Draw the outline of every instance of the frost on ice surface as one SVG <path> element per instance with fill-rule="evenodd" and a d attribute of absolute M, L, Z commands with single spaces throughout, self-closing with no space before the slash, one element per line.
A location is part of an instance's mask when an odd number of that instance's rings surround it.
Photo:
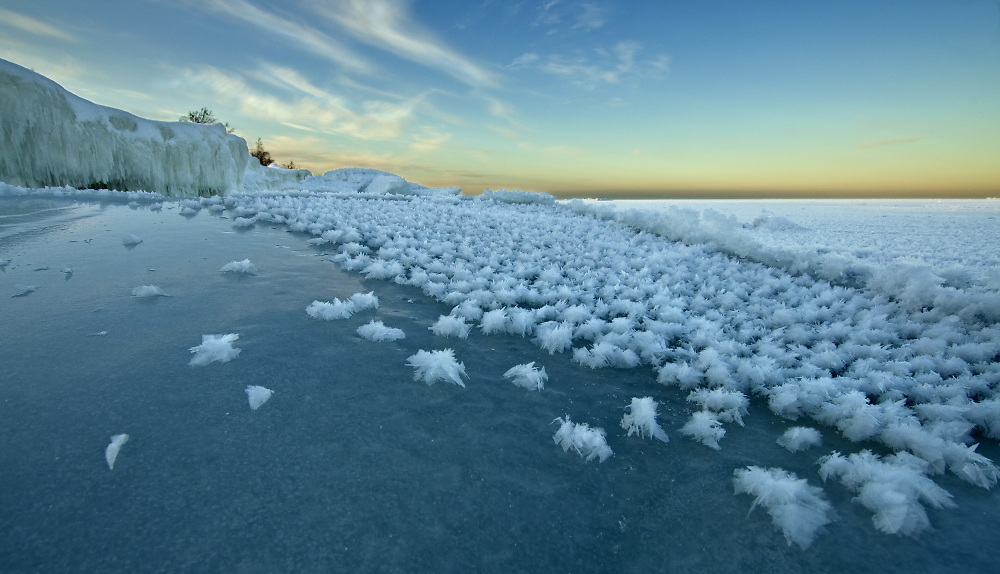
<path fill-rule="evenodd" d="M 696 411 L 685 425 L 681 428 L 680 432 L 705 445 L 716 450 L 720 450 L 719 440 L 723 438 L 726 432 L 722 427 L 719 417 L 716 413 L 709 411 Z"/>
<path fill-rule="evenodd" d="M 32 285 L 16 284 L 12 287 L 18 292 L 16 294 L 11 296 L 13 298 L 26 296 L 34 292 L 38 289 L 38 286 Z"/>
<path fill-rule="evenodd" d="M 524 364 L 520 364 L 513 367 L 504 373 L 503 377 L 511 380 L 514 385 L 528 389 L 540 391 L 544 388 L 544 384 L 548 379 L 544 367 L 538 368 L 534 368 L 534 362 Z"/>
<path fill-rule="evenodd" d="M 640 438 L 655 438 L 664 442 L 669 442 L 669 438 L 656 421 L 658 403 L 651 397 L 631 398 L 631 404 L 626 407 L 630 411 L 624 415 L 621 424 L 622 428 L 627 430 L 627 436 L 638 434 Z"/>
<path fill-rule="evenodd" d="M 923 504 L 939 509 L 954 506 L 951 495 L 926 476 L 927 464 L 924 460 L 905 452 L 882 458 L 868 450 L 844 457 L 837 451 L 820 459 L 820 475 L 823 479 L 836 478 L 845 486 L 858 494 L 856 501 L 875 513 L 872 519 L 876 528 L 883 533 L 913 536 L 931 527 Z"/>
<path fill-rule="evenodd" d="M 507 315 L 506 309 L 502 308 L 483 313 L 480 326 L 482 333 L 488 335 L 498 333 L 505 333 L 509 331 L 510 319 Z"/>
<path fill-rule="evenodd" d="M 246 387 L 245 391 L 248 397 L 249 405 L 252 410 L 256 410 L 268 400 L 272 397 L 273 391 L 261 386 L 253 385 Z"/>
<path fill-rule="evenodd" d="M 356 293 L 350 296 L 350 301 L 355 305 L 355 311 L 358 311 L 366 309 L 379 309 L 379 301 L 377 296 L 372 292 L 368 293 Z"/>
<path fill-rule="evenodd" d="M 323 320 L 346 319 L 351 317 L 356 310 L 355 304 L 351 300 L 341 301 L 336 297 L 332 302 L 323 302 L 315 300 L 307 307 L 306 311 L 309 316 L 319 320 Z"/>
<path fill-rule="evenodd" d="M 111 436 L 111 443 L 106 447 L 105 456 L 109 469 L 113 470 L 114 464 L 121 448 L 129 439 L 129 434 L 120 434 Z"/>
<path fill-rule="evenodd" d="M 143 242 L 143 240 L 137 236 L 133 234 L 126 234 L 122 236 L 122 244 L 126 247 L 133 247 Z"/>
<path fill-rule="evenodd" d="M 776 440 L 777 444 L 794 453 L 814 447 L 822 445 L 822 434 L 815 428 L 797 426 L 790 428 L 780 437 Z"/>
<path fill-rule="evenodd" d="M 220 272 L 245 273 L 243 274 L 255 275 L 257 272 L 257 268 L 251 263 L 249 259 L 245 259 L 241 261 L 233 261 L 226 264 L 220 269 Z"/>
<path fill-rule="evenodd" d="M 165 297 L 169 295 L 162 292 L 159 287 L 152 285 L 142 285 L 132 289 L 131 293 L 133 297 L 145 298 L 163 296 Z"/>
<path fill-rule="evenodd" d="M 738 469 L 733 473 L 736 494 L 745 493 L 756 497 L 751 507 L 750 513 L 759 505 L 764 507 L 770 515 L 775 526 L 782 531 L 789 546 L 794 543 L 804 550 L 812 544 L 819 529 L 830 522 L 828 515 L 831 505 L 824 499 L 822 488 L 808 485 L 807 480 L 798 478 L 796 474 L 777 468 L 763 468 L 749 465 L 746 469 Z"/>
<path fill-rule="evenodd" d="M 572 423 L 568 414 L 564 417 L 554 418 L 553 423 L 560 422 L 560 427 L 553 437 L 554 442 L 566 451 L 572 449 L 587 461 L 598 458 L 601 463 L 614 454 L 606 442 L 605 431 L 601 428 L 592 428 L 585 423 Z"/>
<path fill-rule="evenodd" d="M 239 334 L 228 334 L 224 335 L 202 335 L 202 344 L 189 349 L 195 355 L 188 364 L 191 366 L 205 366 L 212 362 L 227 362 L 237 357 L 240 353 L 240 349 L 232 347 L 232 343 L 239 338 Z"/>
<path fill-rule="evenodd" d="M 537 336 L 533 341 L 538 346 L 548 351 L 550 355 L 558 352 L 562 352 L 568 349 L 572 346 L 573 332 L 573 325 L 567 322 L 562 323 L 554 321 L 548 321 L 537 326 L 535 331 Z"/>
<path fill-rule="evenodd" d="M 464 388 L 462 377 L 467 377 L 464 364 L 456 361 L 453 350 L 451 348 L 437 351 L 429 351 L 419 350 L 416 354 L 409 357 L 407 364 L 415 368 L 414 380 L 422 380 L 430 386 L 439 380 L 449 381 Z"/>
<path fill-rule="evenodd" d="M 385 326 L 383 322 L 373 320 L 366 324 L 358 327 L 356 331 L 358 335 L 368 340 L 376 342 L 400 340 L 405 338 L 404 332 L 400 329 Z"/>
<path fill-rule="evenodd" d="M 467 338 L 473 325 L 466 324 L 464 317 L 449 316 L 441 315 L 436 323 L 429 328 L 436 336 L 451 336 L 463 339 Z"/>
<path fill-rule="evenodd" d="M 749 400 L 741 391 L 731 391 L 723 388 L 709 389 L 702 388 L 691 392 L 687 398 L 687 402 L 694 402 L 702 406 L 704 410 L 714 412 L 720 422 L 737 422 L 740 426 L 744 426 L 743 417 L 747 412 Z"/>

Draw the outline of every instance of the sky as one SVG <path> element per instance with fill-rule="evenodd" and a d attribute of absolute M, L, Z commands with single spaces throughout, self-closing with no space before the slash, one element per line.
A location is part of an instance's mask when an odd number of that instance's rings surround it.
<path fill-rule="evenodd" d="M 428 186 L 457 186 L 473 196 L 487 189 L 537 190 L 563 197 L 1000 197 L 1000 0 L 680 1 L 302 0 L 266 3 L 255 0 L 0 0 L 0 56 L 51 78 L 80 97 L 151 119 L 172 120 L 205 106 L 252 144 L 259 137 L 275 159 L 319 172 L 344 167 L 376 167 Z"/>

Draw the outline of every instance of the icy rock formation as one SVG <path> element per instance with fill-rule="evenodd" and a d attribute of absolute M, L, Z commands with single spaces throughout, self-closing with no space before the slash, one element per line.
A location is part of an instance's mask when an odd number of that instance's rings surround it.
<path fill-rule="evenodd" d="M 111 436 L 111 443 L 106 447 L 105 456 L 109 469 L 113 469 L 117 457 L 121 448 L 129 439 L 129 434 L 120 434 Z"/>
<path fill-rule="evenodd" d="M 0 59 L 0 156 L 0 181 L 16 186 L 35 187 L 68 185 L 77 188 L 105 188 L 121 190 L 142 190 L 174 196 L 221 195 L 241 189 L 249 155 L 247 144 L 242 138 L 228 134 L 222 124 L 208 125 L 180 122 L 162 122 L 143 119 L 123 111 L 94 104 L 70 93 L 54 82 L 13 63 Z"/>
<path fill-rule="evenodd" d="M 819 529 L 830 522 L 828 515 L 831 506 L 823 497 L 823 492 L 821 488 L 808 485 L 807 479 L 800 479 L 793 473 L 777 468 L 762 468 L 755 466 L 749 466 L 745 469 L 737 469 L 733 474 L 736 494 L 745 493 L 756 497 L 751 507 L 750 513 L 759 505 L 765 507 L 772 518 L 774 525 L 782 531 L 789 546 L 794 543 L 804 550 L 812 544 Z"/>
<path fill-rule="evenodd" d="M 531 390 L 541 391 L 544 387 L 544 383 L 548 380 L 544 367 L 538 368 L 534 368 L 534 362 L 524 364 L 520 364 L 513 367 L 504 373 L 503 377 L 510 380 L 514 385 Z"/>
<path fill-rule="evenodd" d="M 232 346 L 232 342 L 236 341 L 240 336 L 237 334 L 228 334 L 224 335 L 202 335 L 202 344 L 189 349 L 195 355 L 188 364 L 191 366 L 205 366 L 212 362 L 227 362 L 235 358 L 239 355 L 241 350 Z"/>
<path fill-rule="evenodd" d="M 585 423 L 573 423 L 568 415 L 553 419 L 553 423 L 560 422 L 560 427 L 553 437 L 554 442 L 566 451 L 572 449 L 587 461 L 597 458 L 603 462 L 614 454 L 606 442 L 604 429 L 598 428 L 592 428 Z"/>
<path fill-rule="evenodd" d="M 467 377 L 464 364 L 456 361 L 452 348 L 436 351 L 429 351 L 419 350 L 416 354 L 409 357 L 407 364 L 415 369 L 414 380 L 422 380 L 430 386 L 439 380 L 448 381 L 465 388 L 462 377 Z"/>
<path fill-rule="evenodd" d="M 797 426 L 790 428 L 780 437 L 776 440 L 777 444 L 794 453 L 814 447 L 822 445 L 822 435 L 817 429 L 806 427 Z"/>
<path fill-rule="evenodd" d="M 233 261 L 226 264 L 220 269 L 220 272 L 225 273 L 229 272 L 232 273 L 242 273 L 250 275 L 255 275 L 258 271 L 256 267 L 251 263 L 249 259 L 245 259 L 241 261 Z"/>
<path fill-rule="evenodd" d="M 372 320 L 368 324 L 358 327 L 356 331 L 358 335 L 368 340 L 376 342 L 400 340 L 405 338 L 405 334 L 401 329 L 388 327 L 381 321 Z"/>
<path fill-rule="evenodd" d="M 621 424 L 622 428 L 627 430 L 627 436 L 638 434 L 640 438 L 655 438 L 664 442 L 669 442 L 669 438 L 656 421 L 658 403 L 650 397 L 631 398 L 631 404 L 626 407 L 630 411 L 624 415 Z"/>
<path fill-rule="evenodd" d="M 252 410 L 256 410 L 272 397 L 273 391 L 261 386 L 251 385 L 246 388 L 245 391 L 248 397 L 249 405 Z"/>

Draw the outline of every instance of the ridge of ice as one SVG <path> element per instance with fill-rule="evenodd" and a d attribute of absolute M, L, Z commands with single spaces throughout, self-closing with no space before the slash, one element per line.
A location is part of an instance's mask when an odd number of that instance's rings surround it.
<path fill-rule="evenodd" d="M 118 434 L 112 436 L 110 444 L 106 447 L 105 458 L 110 470 L 113 470 L 114 465 L 121 448 L 129 439 L 129 434 Z"/>
<path fill-rule="evenodd" d="M 255 385 L 251 385 L 246 387 L 245 391 L 248 397 L 249 405 L 252 410 L 256 410 L 271 398 L 273 391 L 264 387 Z"/>

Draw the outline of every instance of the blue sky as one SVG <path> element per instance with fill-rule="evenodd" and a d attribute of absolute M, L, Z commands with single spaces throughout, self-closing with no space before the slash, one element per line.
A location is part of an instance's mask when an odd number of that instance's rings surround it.
<path fill-rule="evenodd" d="M 306 0 L 267 4 L 253 0 L 0 1 L 0 56 L 50 77 L 84 98 L 150 118 L 169 120 L 206 105 L 251 142 L 260 137 L 279 162 L 293 161 L 316 172 L 348 166 L 378 167 L 428 185 L 458 185 L 470 193 L 502 188 L 536 189 L 567 195 L 661 194 L 810 195 L 998 195 L 1000 187 L 1000 0 L 849 1 L 832 3 L 774 1 L 618 2 L 560 0 L 505 2 Z"/>

